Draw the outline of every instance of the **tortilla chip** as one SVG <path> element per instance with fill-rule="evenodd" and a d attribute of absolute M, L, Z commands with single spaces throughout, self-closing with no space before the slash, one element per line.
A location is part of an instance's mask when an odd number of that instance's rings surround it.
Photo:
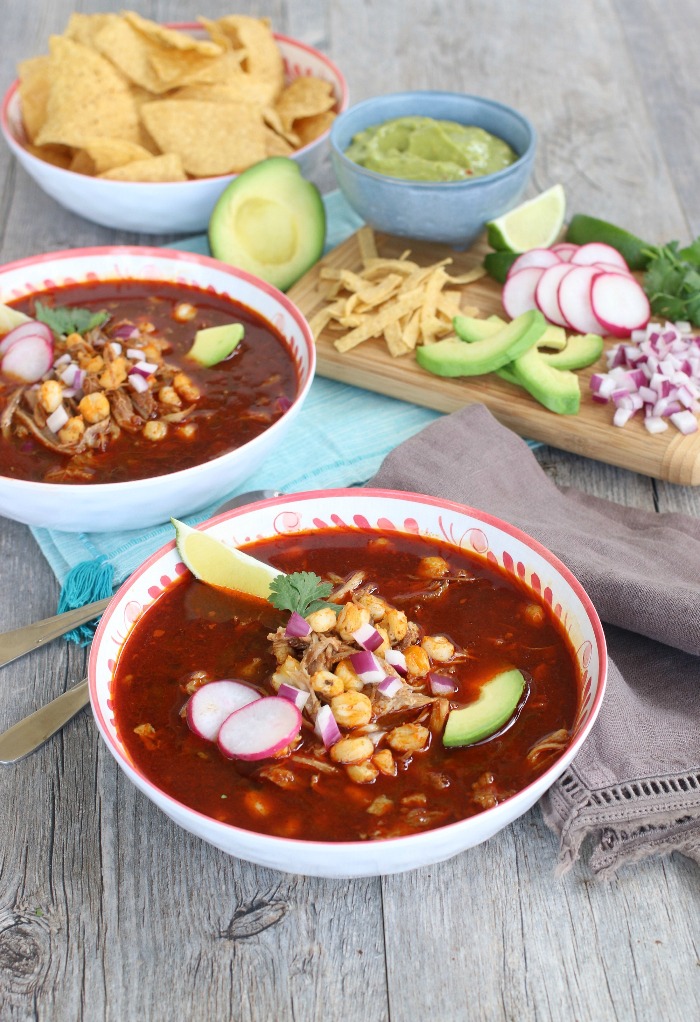
<path fill-rule="evenodd" d="M 294 147 L 282 137 L 265 125 L 263 129 L 264 135 L 266 154 L 268 156 L 279 156 L 290 157 L 295 151 Z"/>
<path fill-rule="evenodd" d="M 181 158 L 185 171 L 196 178 L 239 172 L 266 157 L 265 139 L 262 121 L 257 111 L 242 104 L 222 104 L 191 100 L 159 100 L 143 106 L 141 112 L 145 127 L 163 152 L 177 153 Z"/>
<path fill-rule="evenodd" d="M 50 56 L 41 56 L 28 59 L 20 63 L 18 69 L 20 82 L 19 91 L 23 121 L 26 134 L 30 141 L 34 141 L 45 121 L 51 83 L 50 70 Z"/>
<path fill-rule="evenodd" d="M 81 151 L 93 165 L 94 169 L 92 173 L 100 175 L 117 167 L 132 163 L 138 160 L 147 160 L 153 155 L 150 151 L 139 144 L 119 139 L 97 138 L 85 140 Z"/>
<path fill-rule="evenodd" d="M 215 40 L 219 42 L 222 36 L 230 42 L 234 50 L 243 50 L 242 69 L 261 83 L 267 83 L 270 101 L 274 100 L 282 91 L 285 82 L 283 60 L 267 19 L 260 19 L 244 15 L 229 15 L 212 22 L 200 19 Z"/>
<path fill-rule="evenodd" d="M 237 58 L 234 54 L 223 56 L 220 61 L 228 61 L 228 69 L 224 80 L 212 82 L 198 81 L 181 87 L 172 93 L 172 99 L 189 99 L 228 103 L 246 103 L 262 110 L 266 103 L 265 90 L 260 88 L 259 83 L 241 70 Z"/>
<path fill-rule="evenodd" d="M 187 180 L 180 157 L 171 153 L 158 156 L 145 158 L 119 166 L 98 175 L 100 178 L 118 181 L 157 182 L 170 182 Z"/>
<path fill-rule="evenodd" d="M 29 143 L 25 147 L 28 152 L 40 159 L 62 169 L 71 169 L 72 157 L 73 150 L 69 147 L 58 145 L 53 145 L 35 146 Z"/>
<path fill-rule="evenodd" d="M 66 37 L 89 47 L 95 47 L 95 36 L 106 23 L 116 15 L 109 14 L 86 14 L 74 12 L 70 16 L 68 24 L 63 34 Z"/>
<path fill-rule="evenodd" d="M 81 44 L 60 36 L 53 36 L 50 41 L 50 64 L 51 86 L 46 109 L 46 119 L 35 140 L 38 145 L 50 143 L 82 148 L 85 140 L 97 137 L 111 137 L 137 142 L 139 135 L 138 112 L 124 78 L 104 57 Z"/>
<path fill-rule="evenodd" d="M 329 130 L 336 116 L 335 112 L 330 110 L 295 120 L 294 125 L 295 132 L 299 138 L 302 146 L 309 144 Z"/>
<path fill-rule="evenodd" d="M 302 76 L 291 82 L 284 90 L 275 104 L 275 108 L 280 117 L 283 128 L 287 132 L 295 131 L 295 123 L 298 119 L 310 117 L 329 110 L 336 104 L 331 84 L 319 78 L 308 76 Z"/>
<path fill-rule="evenodd" d="M 211 41 L 201 42 L 186 34 L 157 25 L 135 15 L 129 18 L 112 15 L 105 16 L 101 28 L 95 34 L 94 43 L 99 52 L 113 63 L 131 82 L 157 96 L 178 87 L 203 78 L 218 80 L 225 78 L 230 64 L 219 64 L 223 51 Z"/>

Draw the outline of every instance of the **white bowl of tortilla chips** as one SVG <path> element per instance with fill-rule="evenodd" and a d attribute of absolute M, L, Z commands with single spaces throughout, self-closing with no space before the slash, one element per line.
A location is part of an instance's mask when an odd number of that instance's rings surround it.
<path fill-rule="evenodd" d="M 213 21 L 163 26 L 130 12 L 119 14 L 73 14 L 63 36 L 51 36 L 49 54 L 24 60 L 19 67 L 19 76 L 6 93 L 0 114 L 0 127 L 17 160 L 44 191 L 69 210 L 107 227 L 143 233 L 191 233 L 205 230 L 217 198 L 236 174 L 270 155 L 287 155 L 299 163 L 302 174 L 311 181 L 320 174 L 327 152 L 328 133 L 334 116 L 347 107 L 347 87 L 341 71 L 324 55 L 305 44 L 272 32 L 266 19 L 232 15 Z"/>

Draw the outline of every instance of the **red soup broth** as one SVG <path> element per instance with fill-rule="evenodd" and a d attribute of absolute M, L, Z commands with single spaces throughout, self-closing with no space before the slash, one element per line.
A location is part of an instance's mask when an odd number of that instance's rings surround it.
<path fill-rule="evenodd" d="M 113 687 L 115 714 L 120 737 L 137 768 L 159 788 L 186 805 L 220 821 L 267 834 L 322 841 L 379 839 L 427 830 L 469 817 L 506 799 L 539 776 L 569 742 L 579 697 L 579 672 L 572 646 L 550 608 L 520 582 L 459 549 L 438 541 L 397 533 L 381 538 L 354 530 L 337 529 L 259 541 L 245 550 L 285 572 L 310 571 L 333 581 L 362 569 L 379 596 L 408 615 L 426 635 L 446 635 L 465 655 L 450 670 L 458 686 L 450 705 L 464 705 L 477 697 L 481 683 L 510 664 L 522 670 L 529 683 L 527 697 L 513 723 L 495 736 L 471 747 L 445 748 L 439 735 L 432 734 L 425 750 L 396 759 L 396 776 L 379 775 L 369 784 L 352 783 L 343 768 L 323 769 L 331 764 L 311 726 L 302 727 L 303 743 L 291 757 L 253 762 L 226 759 L 215 745 L 194 735 L 182 713 L 195 672 L 203 672 L 208 680 L 239 678 L 272 696 L 270 679 L 277 666 L 268 638 L 289 616 L 263 601 L 210 587 L 187 574 L 168 587 L 137 623 L 120 652 Z M 450 578 L 461 572 L 464 577 L 447 582 L 421 577 L 418 566 L 424 557 L 442 557 L 450 564 Z M 557 736 L 551 750 L 547 739 Z"/>
<path fill-rule="evenodd" d="M 0 374 L 0 413 L 4 424 L 0 440 L 0 474 L 19 479 L 70 484 L 111 483 L 150 477 L 185 469 L 216 458 L 254 439 L 283 415 L 298 393 L 298 372 L 291 354 L 277 330 L 255 311 L 222 295 L 185 284 L 137 280 L 80 283 L 36 293 L 14 304 L 17 309 L 35 318 L 38 304 L 52 309 L 75 308 L 108 313 L 108 319 L 95 331 L 69 336 L 55 336 L 54 358 L 64 360 L 51 375 L 59 382 L 69 364 L 83 372 L 78 393 L 65 392 L 63 404 L 69 417 L 83 420 L 78 436 L 52 432 L 45 423 L 46 415 L 36 400 L 39 385 L 22 385 Z M 230 357 L 208 368 L 187 357 L 199 329 L 241 322 L 245 334 Z M 96 424 L 82 415 L 80 402 L 86 393 L 103 395 L 109 405 L 107 418 Z M 154 367 L 146 393 L 134 390 L 127 375 L 139 359 Z M 116 359 L 120 370 L 116 378 L 105 374 Z M 160 431 L 147 435 L 157 421 Z M 20 396 L 19 406 L 5 422 Z"/>

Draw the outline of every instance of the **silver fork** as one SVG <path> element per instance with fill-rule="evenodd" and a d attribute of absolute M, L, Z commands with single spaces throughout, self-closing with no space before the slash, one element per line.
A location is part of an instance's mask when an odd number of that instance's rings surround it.
<path fill-rule="evenodd" d="M 16 762 L 36 750 L 58 731 L 89 702 L 87 678 L 20 721 L 0 735 L 0 764 L 6 764 Z M 99 617 L 111 601 L 112 596 L 87 605 L 0 635 L 0 667 L 82 624 Z M 260 500 L 282 495 L 281 491 L 267 490 L 257 490 L 241 494 L 225 502 L 214 511 L 214 515 Z"/>

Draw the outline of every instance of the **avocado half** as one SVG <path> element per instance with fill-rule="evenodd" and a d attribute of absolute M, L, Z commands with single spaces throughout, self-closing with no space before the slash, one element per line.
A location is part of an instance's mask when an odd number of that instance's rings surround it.
<path fill-rule="evenodd" d="M 209 221 L 209 242 L 212 253 L 217 259 L 254 274 L 284 291 L 303 275 L 321 256 L 325 242 L 326 224 L 325 209 L 318 189 L 303 177 L 296 162 L 285 157 L 271 157 L 251 167 L 233 179 L 219 198 Z"/>

